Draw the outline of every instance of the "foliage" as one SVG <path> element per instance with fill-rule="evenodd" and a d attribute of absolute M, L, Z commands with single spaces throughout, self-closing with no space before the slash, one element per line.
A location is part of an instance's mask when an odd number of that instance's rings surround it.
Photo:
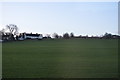
<path fill-rule="evenodd" d="M 64 33 L 66 34 L 63 34 L 63 38 L 68 39 L 69 38 L 69 34 L 68 33 Z"/>
<path fill-rule="evenodd" d="M 74 33 L 70 33 L 70 37 L 74 38 L 72 37 L 74 37 Z"/>
<path fill-rule="evenodd" d="M 54 33 L 53 36 L 55 38 L 59 38 L 59 35 L 56 33 Z"/>

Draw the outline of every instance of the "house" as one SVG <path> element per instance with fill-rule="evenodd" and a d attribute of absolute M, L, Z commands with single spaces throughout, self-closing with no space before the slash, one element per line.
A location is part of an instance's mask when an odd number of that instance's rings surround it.
<path fill-rule="evenodd" d="M 32 39 L 43 39 L 43 35 L 41 34 L 39 34 L 35 33 L 37 34 L 27 33 L 21 33 L 19 37 L 18 38 L 19 40 Z"/>

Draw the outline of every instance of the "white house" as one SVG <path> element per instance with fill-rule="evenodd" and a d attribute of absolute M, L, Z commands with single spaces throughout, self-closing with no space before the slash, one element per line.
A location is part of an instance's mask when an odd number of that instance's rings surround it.
<path fill-rule="evenodd" d="M 43 35 L 42 34 L 38 34 L 26 33 L 22 33 L 24 34 L 20 35 L 19 40 L 32 39 L 43 39 Z"/>
<path fill-rule="evenodd" d="M 27 39 L 42 39 L 43 38 L 42 34 L 24 34 L 24 38 Z"/>

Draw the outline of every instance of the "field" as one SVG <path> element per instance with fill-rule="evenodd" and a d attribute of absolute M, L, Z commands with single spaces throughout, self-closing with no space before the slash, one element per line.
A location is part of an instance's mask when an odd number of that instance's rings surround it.
<path fill-rule="evenodd" d="M 31 40 L 23 41 L 9 42 L 3 43 L 3 48 L 2 58 L 3 66 L 2 64 L 3 71 L 2 76 L 3 74 L 3 78 L 114 78 L 118 77 L 118 43 L 117 39 L 57 39 L 55 40 Z"/>

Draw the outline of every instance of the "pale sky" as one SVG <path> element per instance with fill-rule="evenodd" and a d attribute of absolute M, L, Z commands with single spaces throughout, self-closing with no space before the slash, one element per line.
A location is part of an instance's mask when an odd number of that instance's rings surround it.
<path fill-rule="evenodd" d="M 36 33 L 47 34 L 51 34 L 55 32 L 61 35 L 66 32 L 71 33 L 69 32 L 73 32 L 76 35 L 101 35 L 107 32 L 114 34 L 118 34 L 118 2 L 2 2 L 0 5 L 1 6 L 0 11 L 0 18 L 2 23 L 0 25 L 1 28 L 6 25 L 9 24 L 15 24 L 18 26 L 19 30 L 19 32 L 26 32 L 30 33 L 31 32 Z"/>

